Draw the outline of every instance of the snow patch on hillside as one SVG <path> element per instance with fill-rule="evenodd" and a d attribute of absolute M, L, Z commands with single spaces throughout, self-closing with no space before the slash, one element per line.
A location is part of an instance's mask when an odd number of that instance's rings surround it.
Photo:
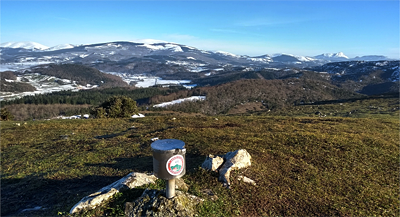
<path fill-rule="evenodd" d="M 49 93 L 61 91 L 68 90 L 76 91 L 95 88 L 99 86 L 95 85 L 91 85 L 89 84 L 85 86 L 78 85 L 75 81 L 71 81 L 67 79 L 60 79 L 53 76 L 42 75 L 37 73 L 29 73 L 27 74 L 19 75 L 14 82 L 25 82 L 35 87 L 37 91 L 30 92 L 14 93 L 4 92 L 0 92 L 0 100 L 9 100 L 22 97 L 24 96 Z M 61 84 L 55 81 L 61 81 Z"/>
<path fill-rule="evenodd" d="M 130 74 L 126 73 L 110 72 L 103 72 L 105 73 L 114 75 L 118 76 L 122 78 L 122 80 L 131 85 L 133 85 L 136 87 L 146 88 L 149 87 L 156 85 L 166 86 L 175 85 L 181 85 L 187 88 L 190 88 L 194 85 L 186 85 L 192 82 L 190 81 L 192 80 L 163 80 L 162 78 L 154 76 L 149 76 L 141 74 Z"/>
<path fill-rule="evenodd" d="M 269 57 L 264 58 L 260 57 L 251 57 L 246 59 L 254 62 L 261 62 L 268 63 L 274 61 Z"/>
<path fill-rule="evenodd" d="M 392 73 L 391 77 L 391 81 L 394 82 L 398 82 L 399 80 L 399 70 L 400 72 L 399 66 L 398 66 L 391 68 L 396 70 Z"/>
<path fill-rule="evenodd" d="M 187 101 L 201 101 L 206 99 L 206 96 L 190 96 L 192 97 L 184 98 L 180 99 L 171 101 L 170 102 L 166 102 L 154 105 L 153 107 L 166 107 L 172 105 L 181 103 Z"/>

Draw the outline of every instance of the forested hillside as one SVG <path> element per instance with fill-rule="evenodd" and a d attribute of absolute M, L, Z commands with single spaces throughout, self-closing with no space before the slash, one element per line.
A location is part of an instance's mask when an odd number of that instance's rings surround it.
<path fill-rule="evenodd" d="M 265 68 L 260 70 L 247 70 L 243 69 L 239 70 L 229 70 L 224 72 L 209 76 L 193 80 L 193 82 L 202 86 L 213 86 L 239 80 L 248 79 L 263 79 L 270 80 L 275 79 L 298 78 L 302 77 L 304 78 L 316 80 L 322 80 L 326 81 L 330 79 L 329 75 L 307 70 L 294 68 L 286 69 Z"/>
<path fill-rule="evenodd" d="M 123 96 L 127 96 L 138 102 L 139 104 L 143 104 L 148 103 L 150 97 L 157 95 L 167 95 L 178 91 L 183 89 L 178 87 L 164 88 L 158 87 L 144 88 L 122 87 L 117 87 L 115 88 L 95 89 L 87 90 L 83 90 L 78 92 L 70 91 L 63 91 L 45 94 L 36 95 L 32 96 L 27 96 L 17 99 L 10 101 L 1 101 L 1 106 L 19 104 L 85 104 L 98 105 L 105 101 L 109 97 L 117 95 Z"/>
<path fill-rule="evenodd" d="M 37 73 L 45 75 L 54 76 L 58 78 L 67 79 L 74 81 L 81 85 L 88 85 L 86 84 L 97 85 L 107 87 L 127 86 L 129 85 L 120 78 L 121 77 L 100 72 L 99 70 L 87 66 L 75 64 L 51 64 L 45 65 L 38 66 L 32 69 L 31 73 Z"/>
<path fill-rule="evenodd" d="M 188 102 L 172 106 L 168 109 L 190 112 L 199 112 L 211 115 L 227 113 L 231 109 L 237 105 L 243 104 L 256 101 L 262 103 L 264 109 L 271 110 L 299 104 L 311 103 L 319 101 L 343 99 L 363 96 L 362 95 L 339 88 L 325 81 L 317 80 L 290 78 L 291 79 L 271 80 L 258 80 L 252 79 L 236 81 L 216 86 L 197 88 L 193 90 L 177 92 L 168 96 L 156 96 L 151 98 L 150 102 L 153 104 L 193 95 L 203 95 L 207 97 L 205 101 L 199 102 Z"/>
<path fill-rule="evenodd" d="M 32 96 L 27 96 L 11 101 L 1 101 L 1 107 L 6 107 L 14 115 L 16 120 L 45 119 L 55 117 L 61 115 L 66 115 L 89 114 L 89 106 L 96 106 L 102 103 L 107 99 L 113 96 L 126 96 L 136 101 L 138 104 L 143 106 L 148 105 L 150 98 L 157 95 L 168 95 L 183 89 L 178 87 L 164 88 L 157 87 L 147 88 L 120 87 L 118 88 L 94 89 L 76 92 L 70 91 L 63 91 L 45 94 L 41 94 Z"/>

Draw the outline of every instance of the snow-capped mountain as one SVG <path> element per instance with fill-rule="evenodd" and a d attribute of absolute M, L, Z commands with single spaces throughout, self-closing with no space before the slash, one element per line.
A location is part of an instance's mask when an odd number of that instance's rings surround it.
<path fill-rule="evenodd" d="M 50 48 L 46 46 L 35 42 L 5 42 L 7 43 L 2 43 L 1 42 L 0 47 L 5 48 L 18 48 L 29 49 L 44 50 Z"/>
<path fill-rule="evenodd" d="M 234 54 L 224 51 L 209 51 L 201 50 L 191 46 L 151 39 L 145 39 L 133 41 L 122 41 L 81 45 L 74 45 L 68 44 L 60 45 L 49 48 L 34 42 L 12 42 L 0 44 L 0 54 L 1 66 L 0 71 L 11 70 L 23 70 L 36 65 L 52 63 L 76 63 L 94 67 L 103 71 L 135 74 L 146 73 L 161 73 L 172 74 L 178 71 L 198 73 L 202 72 L 207 73 L 223 68 L 228 65 L 254 69 L 268 67 L 282 68 L 289 67 L 303 68 L 316 66 L 331 62 L 348 61 L 352 60 L 341 52 L 335 53 L 327 53 L 312 57 L 308 56 L 303 56 L 281 53 L 270 55 L 266 54 L 261 56 L 252 57 L 245 55 L 240 55 Z M 356 60 L 372 60 L 381 59 L 381 56 L 363 56 Z"/>
<path fill-rule="evenodd" d="M 343 52 L 340 52 L 336 53 L 326 53 L 319 55 L 318 55 L 313 58 L 325 60 L 338 61 L 345 61 L 349 59 L 349 57 L 347 57 Z"/>

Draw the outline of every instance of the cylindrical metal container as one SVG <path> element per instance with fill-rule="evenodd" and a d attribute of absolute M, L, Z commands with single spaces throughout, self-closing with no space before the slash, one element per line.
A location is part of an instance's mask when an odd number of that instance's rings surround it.
<path fill-rule="evenodd" d="M 169 180 L 182 177 L 186 171 L 186 164 L 185 155 L 186 153 L 185 144 L 183 141 L 175 139 L 165 139 L 163 140 L 158 140 L 152 143 L 151 146 L 153 154 L 153 169 L 155 176 L 161 179 Z"/>

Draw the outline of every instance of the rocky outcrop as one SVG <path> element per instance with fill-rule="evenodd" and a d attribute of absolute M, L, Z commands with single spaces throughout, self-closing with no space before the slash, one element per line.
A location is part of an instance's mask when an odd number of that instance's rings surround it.
<path fill-rule="evenodd" d="M 142 173 L 138 173 L 132 172 L 123 178 L 103 188 L 96 192 L 85 197 L 74 206 L 70 211 L 71 214 L 80 212 L 82 210 L 88 210 L 93 209 L 101 204 L 120 191 L 126 189 L 130 189 L 151 183 L 154 183 L 157 178 L 153 175 L 149 175 Z"/>
<path fill-rule="evenodd" d="M 146 189 L 141 196 L 133 202 L 127 202 L 125 205 L 125 216 L 130 217 L 153 216 L 157 217 L 158 216 L 162 217 L 166 216 L 170 217 L 181 216 L 196 216 L 195 206 L 204 200 L 197 197 L 180 191 L 176 191 L 176 196 L 171 199 L 167 199 L 165 196 L 165 191 L 154 190 Z"/>
<path fill-rule="evenodd" d="M 222 157 L 218 156 L 214 157 L 213 155 L 209 155 L 206 159 L 202 165 L 203 168 L 212 171 L 219 172 L 219 180 L 223 182 L 225 185 L 230 186 L 230 174 L 232 170 L 236 170 L 244 168 L 251 166 L 251 157 L 249 153 L 244 149 L 240 149 L 233 152 L 229 152 Z M 247 178 L 245 182 L 247 181 L 252 184 L 256 184 L 253 180 L 249 179 Z M 250 182 L 249 180 L 253 181 L 254 182 Z"/>

